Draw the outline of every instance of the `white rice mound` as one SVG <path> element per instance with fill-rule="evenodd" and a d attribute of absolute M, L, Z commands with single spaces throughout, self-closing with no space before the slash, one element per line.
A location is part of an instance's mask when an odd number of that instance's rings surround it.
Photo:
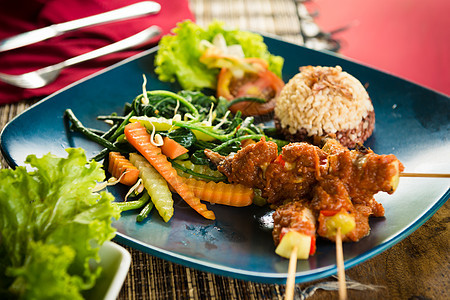
<path fill-rule="evenodd" d="M 300 67 L 300 73 L 296 74 L 284 87 L 276 100 L 275 115 L 279 122 L 282 129 L 286 130 L 293 135 L 302 129 L 306 129 L 308 136 L 322 136 L 326 134 L 334 134 L 339 131 L 351 130 L 358 127 L 363 119 L 367 117 L 370 111 L 373 113 L 374 108 L 366 90 L 359 80 L 346 72 L 344 72 L 340 66 L 333 67 L 311 66 Z"/>

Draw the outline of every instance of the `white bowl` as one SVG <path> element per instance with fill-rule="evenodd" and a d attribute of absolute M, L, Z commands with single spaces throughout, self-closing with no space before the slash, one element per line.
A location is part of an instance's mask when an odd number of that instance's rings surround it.
<path fill-rule="evenodd" d="M 103 268 L 101 274 L 97 280 L 95 286 L 90 290 L 86 291 L 83 295 L 86 299 L 94 299 L 115 300 L 118 296 L 131 264 L 131 255 L 126 249 L 112 242 L 107 241 L 103 244 L 99 251 L 100 259 L 99 265 Z"/>

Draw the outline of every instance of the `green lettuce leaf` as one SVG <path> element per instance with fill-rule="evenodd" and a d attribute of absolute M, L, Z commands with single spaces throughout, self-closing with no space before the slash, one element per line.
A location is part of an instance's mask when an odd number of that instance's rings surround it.
<path fill-rule="evenodd" d="M 79 283 L 76 277 L 69 275 L 68 270 L 70 264 L 72 264 L 75 256 L 75 251 L 68 246 L 58 247 L 54 245 L 31 241 L 28 246 L 29 252 L 23 266 L 7 269 L 9 276 L 17 278 L 9 289 L 15 295 L 19 295 L 24 299 L 82 299 L 79 289 Z"/>
<path fill-rule="evenodd" d="M 182 88 L 188 90 L 200 90 L 206 88 L 216 89 L 217 77 L 219 69 L 210 69 L 199 60 L 205 49 L 200 42 L 204 40 L 212 42 L 213 38 L 219 33 L 223 35 L 228 45 L 240 44 L 246 57 L 258 57 L 266 60 L 269 64 L 269 69 L 281 78 L 281 74 L 284 61 L 282 57 L 270 54 L 264 41 L 262 36 L 255 33 L 233 29 L 226 29 L 223 23 L 217 21 L 213 22 L 205 29 L 189 20 L 177 24 L 177 27 L 173 29 L 173 34 L 163 36 L 159 43 L 159 49 L 155 59 L 155 71 L 161 81 L 166 81 L 173 82 L 178 81 Z"/>
<path fill-rule="evenodd" d="M 67 149 L 68 157 L 62 158 L 49 154 L 38 159 L 34 154 L 27 157 L 26 162 L 31 167 L 29 172 L 25 167 L 18 167 L 14 170 L 6 169 L 0 171 L 0 275 L 0 295 L 7 293 L 19 298 L 47 299 L 52 298 L 60 299 L 81 297 L 81 291 L 93 287 L 101 269 L 90 267 L 90 260 L 99 261 L 98 251 L 101 244 L 115 236 L 115 229 L 111 226 L 113 218 L 118 219 L 121 213 L 112 203 L 114 197 L 106 192 L 95 193 L 91 191 L 97 183 L 106 179 L 101 164 L 94 161 L 88 162 L 83 149 Z M 67 294 L 71 297 L 63 296 Z"/>

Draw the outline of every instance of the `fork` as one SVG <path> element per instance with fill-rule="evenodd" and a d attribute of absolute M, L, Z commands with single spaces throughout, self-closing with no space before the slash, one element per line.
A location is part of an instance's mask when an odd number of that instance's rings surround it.
<path fill-rule="evenodd" d="M 0 80 L 11 85 L 27 89 L 36 89 L 47 85 L 55 80 L 64 68 L 89 60 L 93 59 L 139 45 L 155 37 L 161 33 L 161 29 L 157 26 L 152 26 L 134 35 L 109 45 L 80 55 L 66 60 L 62 62 L 20 75 L 13 75 L 0 73 Z"/>

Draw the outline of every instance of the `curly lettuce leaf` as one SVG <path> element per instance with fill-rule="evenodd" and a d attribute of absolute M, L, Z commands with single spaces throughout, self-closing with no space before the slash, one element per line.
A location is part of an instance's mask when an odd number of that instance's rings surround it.
<path fill-rule="evenodd" d="M 217 77 L 219 69 L 210 69 L 199 60 L 206 49 L 200 41 L 204 40 L 211 42 L 217 34 L 222 34 L 226 41 L 227 45 L 241 45 L 245 57 L 258 57 L 266 60 L 269 64 L 269 69 L 281 78 L 281 74 L 284 61 L 282 57 L 270 54 L 262 36 L 251 32 L 225 28 L 224 24 L 217 21 L 212 23 L 205 29 L 196 24 L 188 20 L 177 24 L 177 27 L 173 29 L 173 34 L 162 37 L 159 43 L 159 49 L 155 59 L 155 71 L 161 81 L 166 81 L 173 82 L 178 81 L 182 88 L 186 90 L 200 90 L 205 88 L 216 89 Z"/>
<path fill-rule="evenodd" d="M 67 149 L 68 157 L 62 158 L 48 154 L 39 159 L 34 155 L 27 156 L 26 163 L 32 167 L 30 172 L 24 167 L 18 167 L 14 170 L 0 170 L 0 273 L 6 275 L 0 276 L 0 295 L 6 291 L 16 297 L 26 298 L 30 295 L 37 299 L 46 299 L 49 294 L 61 295 L 55 298 L 66 298 L 61 296 L 68 292 L 76 299 L 81 291 L 92 287 L 101 271 L 99 268 L 91 268 L 89 264 L 91 259 L 99 261 L 98 251 L 101 244 L 115 236 L 115 230 L 111 225 L 113 218 L 118 219 L 121 213 L 112 203 L 114 197 L 107 192 L 93 193 L 92 190 L 98 182 L 106 179 L 101 164 L 94 161 L 88 162 L 83 149 Z M 53 284 L 51 289 L 43 283 L 41 272 L 46 272 L 46 276 L 53 276 Z M 66 287 L 70 283 L 71 288 Z"/>
<path fill-rule="evenodd" d="M 29 252 L 23 266 L 7 269 L 9 276 L 17 278 L 9 289 L 15 295 L 20 295 L 21 298 L 26 299 L 83 299 L 79 291 L 79 283 L 74 276 L 70 276 L 68 272 L 69 265 L 72 264 L 75 256 L 75 251 L 69 246 L 58 247 L 54 245 L 31 241 L 28 246 Z"/>

